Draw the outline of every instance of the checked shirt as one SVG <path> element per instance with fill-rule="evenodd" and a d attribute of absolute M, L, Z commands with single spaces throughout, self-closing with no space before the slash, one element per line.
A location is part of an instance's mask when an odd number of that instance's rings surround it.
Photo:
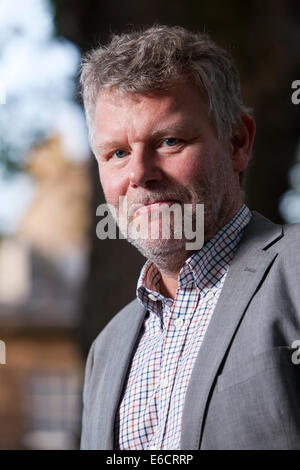
<path fill-rule="evenodd" d="M 160 294 L 161 275 L 155 265 L 149 259 L 142 269 L 137 286 L 137 296 L 147 311 L 144 322 L 139 335 L 116 418 L 115 427 L 115 448 L 127 450 L 133 449 L 140 450 L 168 449 L 179 450 L 180 446 L 182 414 L 186 392 L 196 358 L 220 294 L 232 259 L 245 229 L 251 218 L 251 213 L 247 206 L 243 205 L 234 218 L 221 229 L 197 252 L 188 259 L 181 269 L 178 278 L 178 286 L 174 300 Z"/>

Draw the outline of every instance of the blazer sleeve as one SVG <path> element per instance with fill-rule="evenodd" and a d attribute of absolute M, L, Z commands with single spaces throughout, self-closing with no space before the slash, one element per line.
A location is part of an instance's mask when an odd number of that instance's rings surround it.
<path fill-rule="evenodd" d="M 82 426 L 81 433 L 80 450 L 89 450 L 91 447 L 90 435 L 89 428 L 90 428 L 89 423 L 90 418 L 89 413 L 89 406 L 88 401 L 90 382 L 93 368 L 94 360 L 95 340 L 91 346 L 88 355 L 85 368 L 84 384 L 83 388 L 82 403 Z"/>

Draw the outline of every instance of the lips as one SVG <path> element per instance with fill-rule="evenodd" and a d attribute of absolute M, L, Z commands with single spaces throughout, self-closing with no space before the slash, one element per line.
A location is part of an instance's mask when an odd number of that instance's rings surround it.
<path fill-rule="evenodd" d="M 144 214 L 154 211 L 162 209 L 165 205 L 169 207 L 177 203 L 178 205 L 178 201 L 174 200 L 157 200 L 145 204 L 143 205 L 135 211 L 134 216 L 138 216 Z"/>

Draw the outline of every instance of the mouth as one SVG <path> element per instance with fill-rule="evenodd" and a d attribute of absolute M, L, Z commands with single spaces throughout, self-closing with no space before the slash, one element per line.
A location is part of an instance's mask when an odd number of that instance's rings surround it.
<path fill-rule="evenodd" d="M 149 213 L 153 211 L 161 210 L 164 206 L 169 207 L 170 207 L 174 204 L 179 204 L 179 201 L 175 200 L 156 200 L 145 204 L 140 207 L 134 212 L 134 216 L 137 216 Z"/>

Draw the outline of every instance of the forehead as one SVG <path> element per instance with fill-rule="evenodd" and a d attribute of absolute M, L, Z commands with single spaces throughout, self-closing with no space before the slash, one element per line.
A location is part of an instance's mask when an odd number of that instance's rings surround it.
<path fill-rule="evenodd" d="M 129 133 L 150 132 L 154 132 L 162 128 L 184 124 L 196 126 L 201 124 L 210 126 L 210 119 L 207 110 L 206 104 L 201 94 L 198 89 L 192 85 L 185 83 L 180 83 L 166 91 L 156 91 L 150 94 L 137 94 L 125 92 L 115 89 L 106 90 L 98 95 L 95 114 L 96 122 L 96 141 L 103 140 L 111 134 L 118 133 L 122 131 Z"/>

